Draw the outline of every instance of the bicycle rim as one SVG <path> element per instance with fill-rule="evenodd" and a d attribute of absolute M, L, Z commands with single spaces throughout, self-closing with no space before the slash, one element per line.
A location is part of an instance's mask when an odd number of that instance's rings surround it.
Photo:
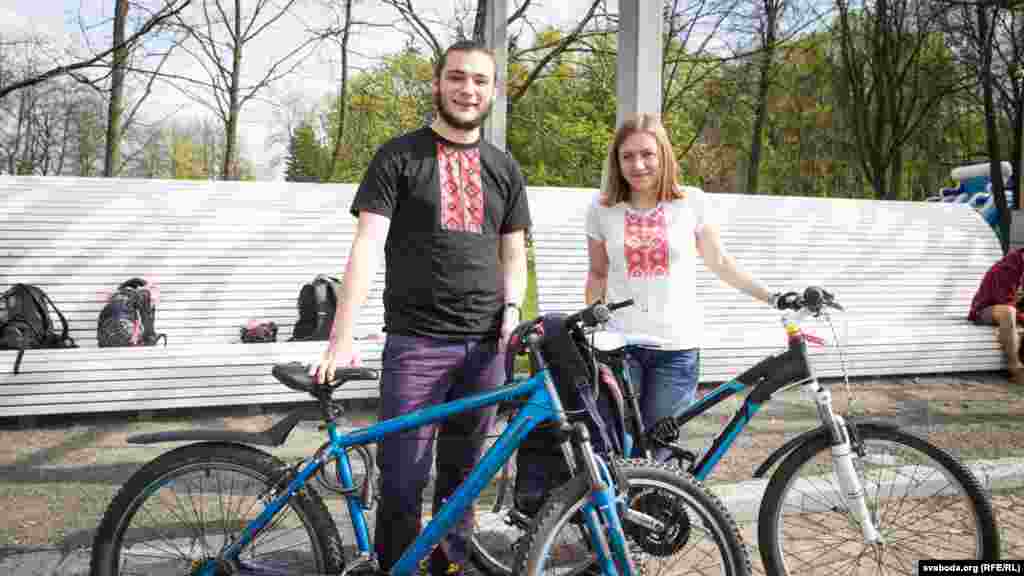
<path fill-rule="evenodd" d="M 144 574 L 149 576 L 190 574 L 206 561 L 214 557 L 262 511 L 271 479 L 262 471 L 227 461 L 195 462 L 175 469 L 148 483 L 132 501 L 118 528 L 114 546 L 119 574 Z M 324 573 L 323 554 L 312 522 L 302 507 L 287 504 L 242 552 L 232 573 L 255 576 L 303 573 Z"/>
<path fill-rule="evenodd" d="M 521 521 L 514 521 L 513 501 L 514 465 L 509 464 L 510 473 L 506 476 L 504 470 L 497 475 L 475 504 L 475 523 L 474 532 L 471 538 L 472 555 L 477 567 L 489 574 L 505 576 L 512 574 L 512 568 L 518 547 L 525 532 Z"/>
<path fill-rule="evenodd" d="M 767 571 L 782 574 L 917 574 L 916 560 L 928 558 L 994 559 L 998 553 L 998 536 L 990 503 L 973 474 L 949 454 L 911 433 L 883 426 L 862 425 L 857 428 L 864 447 L 864 456 L 854 455 L 854 463 L 864 491 L 869 512 L 884 541 L 881 545 L 865 543 L 859 523 L 849 510 L 833 468 L 828 438 L 821 436 L 800 447 L 783 462 L 770 481 L 762 505 L 759 528 L 759 542 Z"/>
<path fill-rule="evenodd" d="M 694 480 L 687 480 L 677 469 L 655 463 L 633 460 L 623 463 L 621 469 L 628 481 L 630 507 L 666 523 L 667 529 L 663 534 L 655 536 L 638 529 L 636 525 L 624 522 L 630 552 L 638 573 L 644 576 L 672 576 L 689 574 L 735 576 L 749 574 L 749 557 L 731 517 L 718 500 Z M 554 493 L 542 511 L 528 543 L 535 548 L 524 550 L 519 564 L 529 576 L 546 575 L 572 576 L 598 574 L 590 537 L 580 521 L 580 511 L 587 502 L 588 489 L 582 478 L 577 478 Z M 651 496 L 656 494 L 657 506 Z"/>

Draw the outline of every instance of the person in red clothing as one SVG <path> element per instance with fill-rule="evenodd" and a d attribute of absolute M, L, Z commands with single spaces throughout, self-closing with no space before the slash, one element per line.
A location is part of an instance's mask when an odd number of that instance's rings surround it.
<path fill-rule="evenodd" d="M 1017 302 L 1018 292 L 1024 284 L 1024 248 L 1011 251 L 989 269 L 984 276 L 973 299 L 968 317 L 970 321 L 980 324 L 999 326 L 998 335 L 999 341 L 1007 357 L 1008 369 L 1011 381 L 1017 384 L 1024 384 L 1024 367 L 1019 356 L 1021 337 L 1017 330 L 1017 326 L 1024 326 L 1024 314 L 1018 311 Z"/>

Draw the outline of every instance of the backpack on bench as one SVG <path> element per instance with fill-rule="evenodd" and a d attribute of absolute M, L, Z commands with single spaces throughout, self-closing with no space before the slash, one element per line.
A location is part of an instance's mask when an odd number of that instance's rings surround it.
<path fill-rule="evenodd" d="M 78 347 L 68 333 L 68 322 L 61 312 L 45 292 L 37 286 L 19 283 L 7 290 L 0 298 L 0 349 L 14 349 L 20 351 L 14 366 L 14 374 L 18 373 L 24 350 L 35 348 L 71 348 Z M 61 322 L 61 330 L 58 335 L 50 315 L 51 307 Z"/>
<path fill-rule="evenodd" d="M 151 286 L 142 278 L 132 278 L 120 284 L 99 315 L 97 326 L 97 343 L 101 347 L 146 346 L 154 345 L 162 338 L 166 347 L 166 335 L 156 333 L 155 327 L 156 308 Z"/>
<path fill-rule="evenodd" d="M 299 317 L 293 329 L 293 333 L 289 341 L 324 340 L 329 338 L 334 321 L 338 298 L 337 294 L 339 283 L 337 279 L 320 273 L 310 282 L 302 286 L 297 303 Z"/>

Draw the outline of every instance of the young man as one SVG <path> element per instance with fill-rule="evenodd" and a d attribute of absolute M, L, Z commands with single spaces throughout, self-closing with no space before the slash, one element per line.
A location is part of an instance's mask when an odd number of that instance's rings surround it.
<path fill-rule="evenodd" d="M 499 386 L 504 382 L 503 343 L 520 319 L 520 306 L 526 287 L 525 231 L 531 223 L 523 179 L 517 163 L 503 151 L 481 140 L 480 125 L 491 109 L 495 92 L 495 61 L 492 53 L 477 43 L 461 42 L 449 47 L 436 66 L 432 87 L 437 116 L 431 125 L 387 141 L 376 153 L 352 203 L 351 212 L 360 219 L 345 273 L 330 344 L 316 370 L 318 382 L 331 379 L 336 367 L 353 363 L 353 322 L 367 294 L 382 244 L 386 269 L 384 298 L 386 342 L 383 353 L 379 417 L 385 419 Z M 374 546 L 383 570 L 388 570 L 421 530 L 421 498 L 433 463 L 435 427 L 439 443 L 434 510 L 455 490 L 479 459 L 495 418 L 494 407 L 391 437 L 379 445 L 378 458 L 382 482 Z M 474 523 L 469 513 L 430 557 L 430 574 L 466 574 L 469 538 Z"/>
<path fill-rule="evenodd" d="M 998 338 L 1006 356 L 1010 380 L 1016 384 L 1024 384 L 1024 366 L 1019 357 L 1021 338 L 1017 328 L 1022 325 L 1022 319 L 1017 309 L 1017 293 L 1024 283 L 1024 249 L 1012 250 L 988 270 L 984 276 L 972 302 L 968 317 L 970 321 L 977 323 L 998 326 Z"/>

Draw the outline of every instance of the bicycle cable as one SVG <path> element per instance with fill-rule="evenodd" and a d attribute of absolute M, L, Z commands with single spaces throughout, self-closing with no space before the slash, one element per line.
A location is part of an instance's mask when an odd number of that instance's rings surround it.
<path fill-rule="evenodd" d="M 821 312 L 833 335 L 833 347 L 838 351 L 845 392 L 847 396 L 847 414 L 853 417 L 856 403 L 856 398 L 850 385 L 846 363 L 845 347 L 839 345 L 839 338 L 829 312 L 823 308 Z"/>

